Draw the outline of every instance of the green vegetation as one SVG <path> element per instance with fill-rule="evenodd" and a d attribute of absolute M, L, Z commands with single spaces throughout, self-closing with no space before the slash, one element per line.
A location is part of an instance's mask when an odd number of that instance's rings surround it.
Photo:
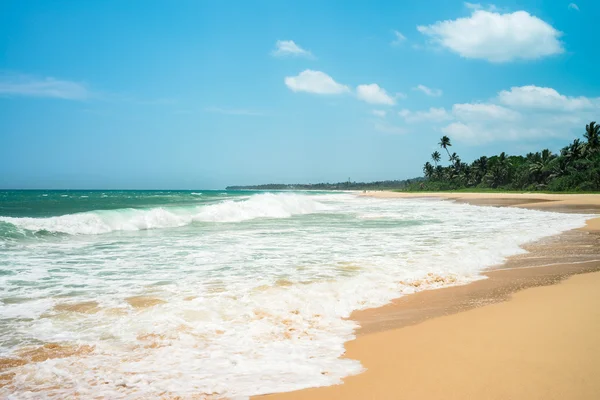
<path fill-rule="evenodd" d="M 587 125 L 583 136 L 585 140 L 576 139 L 561 150 L 560 154 L 554 154 L 548 149 L 522 156 L 509 156 L 504 152 L 491 157 L 482 156 L 470 164 L 462 162 L 457 153 L 450 154 L 448 148 L 452 146 L 450 138 L 443 136 L 438 145 L 445 150 L 448 155 L 450 164 L 446 166 L 438 165 L 442 157 L 437 150 L 431 155 L 432 165 L 429 161 L 425 163 L 423 170 L 426 180 L 422 182 L 410 184 L 405 190 L 446 191 L 450 190 L 479 191 L 495 190 L 500 191 L 542 191 L 567 192 L 600 191 L 600 125 L 592 122 Z"/>
<path fill-rule="evenodd" d="M 244 186 L 228 186 L 225 190 L 321 190 L 325 191 L 334 190 L 406 190 L 410 186 L 419 182 L 423 182 L 425 178 L 415 178 L 417 179 L 402 180 L 384 181 L 370 182 L 366 183 L 362 182 L 352 182 L 349 180 L 345 182 L 333 183 L 303 184 L 271 184 Z"/>

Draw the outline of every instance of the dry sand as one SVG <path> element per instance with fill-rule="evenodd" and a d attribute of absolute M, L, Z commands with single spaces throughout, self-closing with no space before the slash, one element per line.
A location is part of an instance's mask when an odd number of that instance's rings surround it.
<path fill-rule="evenodd" d="M 600 271 L 600 218 L 588 221 L 587 228 L 573 231 L 526 246 L 528 254 L 512 257 L 506 264 L 486 273 L 489 279 L 462 286 L 423 292 L 401 298 L 383 307 L 354 313 L 351 317 L 361 324 L 357 339 L 347 343 L 346 357 L 360 360 L 366 369 L 365 373 L 347 378 L 339 385 L 259 397 L 269 399 L 600 399 Z M 381 197 L 435 197 L 480 205 L 511 206 L 567 212 L 600 213 L 600 195 L 495 194 L 459 193 L 405 193 L 373 192 L 366 194 Z"/>
<path fill-rule="evenodd" d="M 375 191 L 360 194 L 366 196 L 382 198 L 432 198 L 447 199 L 476 205 L 495 206 L 512 206 L 544 210 L 566 212 L 591 213 L 600 213 L 600 194 L 551 194 L 529 193 L 473 193 L 443 192 L 438 193 L 420 192 L 399 192 Z"/>

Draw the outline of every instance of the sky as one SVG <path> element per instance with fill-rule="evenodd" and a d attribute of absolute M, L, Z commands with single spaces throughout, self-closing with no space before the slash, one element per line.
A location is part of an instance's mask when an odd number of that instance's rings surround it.
<path fill-rule="evenodd" d="M 584 132 L 586 123 L 600 119 L 600 85 L 598 57 L 600 1 L 525 0 L 475 4 L 449 0 L 413 1 L 242 1 L 214 0 L 42 1 L 0 0 L 0 188 L 25 189 L 219 189 L 229 185 L 275 183 L 305 183 L 402 179 L 419 176 L 442 135 L 450 136 L 453 150 L 465 161 L 496 153 L 521 154 L 548 148 L 555 152 Z"/>

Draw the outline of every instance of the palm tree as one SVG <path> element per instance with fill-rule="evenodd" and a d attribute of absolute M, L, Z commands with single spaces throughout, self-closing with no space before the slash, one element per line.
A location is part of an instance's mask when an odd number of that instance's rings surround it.
<path fill-rule="evenodd" d="M 488 157 L 484 156 L 481 157 L 473 162 L 473 166 L 474 166 L 479 170 L 484 173 L 486 172 L 488 160 Z"/>
<path fill-rule="evenodd" d="M 441 179 L 443 176 L 444 172 L 444 168 L 442 166 L 438 165 L 435 169 L 435 175 L 437 179 Z"/>
<path fill-rule="evenodd" d="M 429 178 L 433 175 L 434 171 L 434 167 L 428 162 L 426 162 L 423 168 L 423 170 L 425 177 Z"/>
<path fill-rule="evenodd" d="M 460 171 L 465 163 L 463 163 L 458 155 L 456 155 L 454 159 L 454 166 L 455 170 Z"/>
<path fill-rule="evenodd" d="M 589 123 L 591 124 L 586 125 L 586 131 L 584 137 L 587 141 L 587 149 L 589 152 L 593 152 L 600 148 L 600 125 L 596 125 L 595 120 Z"/>
<path fill-rule="evenodd" d="M 441 160 L 441 156 L 439 152 L 438 151 L 434 151 L 431 156 L 431 158 L 433 161 L 436 167 L 437 167 L 437 163 Z"/>
<path fill-rule="evenodd" d="M 508 171 L 502 163 L 498 162 L 494 164 L 486 175 L 486 179 L 492 188 L 496 188 L 504 184 L 507 179 Z"/>
<path fill-rule="evenodd" d="M 450 155 L 450 154 L 448 150 L 448 147 L 452 146 L 451 142 L 449 137 L 445 136 L 443 136 L 440 140 L 440 142 L 438 143 L 440 147 L 445 149 L 447 151 L 448 155 L 449 157 Z"/>
<path fill-rule="evenodd" d="M 450 156 L 449 161 L 454 164 L 457 164 L 455 163 L 460 162 L 460 159 L 456 152 L 455 152 L 451 155 Z"/>
<path fill-rule="evenodd" d="M 459 161 L 455 167 L 456 168 L 458 168 L 459 176 L 462 182 L 465 186 L 469 186 L 473 183 L 471 177 L 472 179 L 472 170 L 470 166 L 466 163 L 462 162 Z"/>
<path fill-rule="evenodd" d="M 487 171 L 487 167 L 488 159 L 486 156 L 483 156 L 473 162 L 472 166 L 475 171 L 475 172 L 477 183 L 480 183 Z"/>
<path fill-rule="evenodd" d="M 555 163 L 549 165 L 548 168 L 551 172 L 548 178 L 553 178 L 560 177 L 566 175 L 570 172 L 569 164 L 570 160 L 566 157 L 559 157 Z"/>
<path fill-rule="evenodd" d="M 571 160 L 575 160 L 581 157 L 583 148 L 583 146 L 581 143 L 580 139 L 575 139 L 567 148 L 566 157 Z"/>
<path fill-rule="evenodd" d="M 510 164 L 510 162 L 508 160 L 508 158 L 505 152 L 502 152 L 498 157 L 498 162 L 502 165 Z"/>
<path fill-rule="evenodd" d="M 550 163 L 555 157 L 549 149 L 545 149 L 540 153 L 536 153 L 536 161 L 532 162 L 530 167 L 530 171 L 537 179 L 538 183 L 545 183 L 550 174 L 549 167 Z"/>
<path fill-rule="evenodd" d="M 546 164 L 550 161 L 555 157 L 549 149 L 543 149 L 541 153 L 541 157 L 542 161 Z"/>

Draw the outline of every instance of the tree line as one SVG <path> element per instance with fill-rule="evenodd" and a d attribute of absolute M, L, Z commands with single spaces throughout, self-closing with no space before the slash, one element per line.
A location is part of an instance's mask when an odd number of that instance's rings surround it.
<path fill-rule="evenodd" d="M 464 163 L 456 152 L 450 153 L 451 141 L 448 136 L 443 136 L 438 144 L 448 157 L 449 165 L 441 165 L 442 155 L 438 150 L 431 153 L 431 161 L 425 163 L 423 170 L 426 181 L 410 185 L 409 190 L 455 190 L 471 188 L 478 189 L 533 190 L 561 191 L 600 191 L 600 125 L 591 121 L 586 127 L 583 139 L 576 139 L 562 149 L 559 154 L 554 154 L 548 149 L 522 156 L 518 155 L 508 155 L 504 152 L 490 157 L 482 156 L 470 163 Z"/>
<path fill-rule="evenodd" d="M 425 181 L 423 178 L 414 178 L 416 179 L 398 180 L 390 180 L 370 182 L 352 182 L 349 180 L 345 182 L 332 183 L 300 184 L 269 184 L 240 186 L 228 186 L 225 190 L 322 190 L 326 191 L 333 190 L 406 190 L 412 184 Z"/>

